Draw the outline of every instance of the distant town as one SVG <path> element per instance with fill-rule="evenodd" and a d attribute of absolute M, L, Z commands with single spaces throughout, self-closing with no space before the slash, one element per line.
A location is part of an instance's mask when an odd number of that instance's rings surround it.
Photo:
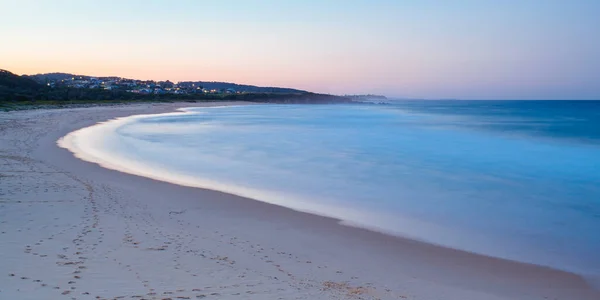
<path fill-rule="evenodd" d="M 208 89 L 197 83 L 191 82 L 182 82 L 174 83 L 168 80 L 166 81 L 140 80 L 117 77 L 100 77 L 78 76 L 74 76 L 62 79 L 46 79 L 44 83 L 51 88 L 60 87 L 93 89 L 116 90 L 140 94 L 177 94 L 182 95 L 205 94 L 232 94 L 246 92 L 232 88 L 216 88 Z"/>
<path fill-rule="evenodd" d="M 115 91 L 127 92 L 144 95 L 162 95 L 166 94 L 183 95 L 214 94 L 269 93 L 284 93 L 288 94 L 301 93 L 307 93 L 307 91 L 289 88 L 273 87 L 262 87 L 222 82 L 183 81 L 175 83 L 168 80 L 164 81 L 144 80 L 131 79 L 113 76 L 107 77 L 99 77 L 61 73 L 46 73 L 48 74 L 26 75 L 37 82 L 52 88 L 96 89 Z M 386 99 L 386 96 L 368 94 L 366 95 L 345 95 L 341 96 L 354 100 L 369 99 Z"/>
<path fill-rule="evenodd" d="M 314 93 L 298 89 L 278 87 L 264 87 L 224 82 L 204 81 L 184 81 L 175 83 L 171 81 L 139 80 L 113 76 L 106 77 L 79 75 L 64 73 L 50 73 L 30 75 L 18 75 L 5 70 L 0 70 L 0 110 L 10 110 L 21 105 L 54 105 L 92 103 L 98 103 L 142 101 L 244 101 L 270 103 L 312 103 L 316 104 L 333 103 L 384 103 L 385 97 L 374 95 L 346 95 L 342 96 Z"/>

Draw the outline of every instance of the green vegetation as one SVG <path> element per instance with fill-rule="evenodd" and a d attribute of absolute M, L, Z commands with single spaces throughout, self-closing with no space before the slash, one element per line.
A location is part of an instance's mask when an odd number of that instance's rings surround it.
<path fill-rule="evenodd" d="M 207 93 L 185 94 L 143 94 L 130 92 L 125 89 L 77 88 L 61 86 L 57 87 L 51 87 L 37 82 L 27 76 L 19 76 L 8 71 L 0 70 L 0 110 L 9 110 L 45 107 L 88 105 L 110 104 L 145 102 L 173 102 L 186 101 L 190 102 L 213 101 L 244 101 L 274 103 L 337 103 L 350 102 L 349 98 L 307 92 L 285 93 L 250 92 L 230 93 Z"/>

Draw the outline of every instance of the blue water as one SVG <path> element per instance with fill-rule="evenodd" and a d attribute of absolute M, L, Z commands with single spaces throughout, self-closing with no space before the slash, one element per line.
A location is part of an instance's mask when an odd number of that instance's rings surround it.
<path fill-rule="evenodd" d="M 219 182 L 215 188 L 298 209 L 339 218 L 349 223 L 469 251 L 554 267 L 593 276 L 600 274 L 600 102 L 536 101 L 398 101 L 388 105 L 270 105 L 190 109 L 184 114 L 149 116 L 135 119 L 118 126 L 101 145 L 108 154 L 141 163 L 168 176 L 182 175 L 202 181 Z"/>

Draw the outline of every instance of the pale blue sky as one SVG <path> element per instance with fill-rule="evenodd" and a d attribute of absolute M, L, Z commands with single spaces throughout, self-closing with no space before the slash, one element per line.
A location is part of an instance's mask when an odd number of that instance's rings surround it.
<path fill-rule="evenodd" d="M 144 79 L 199 80 L 215 80 L 264 85 L 287 86 L 329 93 L 378 93 L 391 96 L 429 98 L 496 99 L 600 99 L 600 1 L 586 0 L 563 1 L 549 0 L 375 1 L 232 1 L 162 1 L 154 0 L 138 1 L 0 0 L 0 35 L 5 41 L 0 49 L 0 67 L 20 74 L 56 71 L 95 75 L 114 75 Z"/>

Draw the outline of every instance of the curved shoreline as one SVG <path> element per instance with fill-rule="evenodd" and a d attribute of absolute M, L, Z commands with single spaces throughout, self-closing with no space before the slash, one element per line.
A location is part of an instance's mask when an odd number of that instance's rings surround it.
<path fill-rule="evenodd" d="M 455 250 L 493 257 L 493 256 L 438 244 L 422 239 L 415 235 L 411 236 L 405 233 L 398 232 L 355 220 L 345 219 L 349 215 L 358 215 L 362 212 L 346 208 L 342 209 L 336 208 L 338 212 L 332 212 L 335 208 L 313 203 L 309 204 L 289 194 L 280 194 L 251 188 L 236 186 L 230 186 L 214 180 L 186 175 L 175 174 L 165 169 L 157 170 L 136 161 L 134 162 L 124 157 L 108 159 L 109 154 L 97 152 L 101 145 L 93 145 L 100 142 L 95 138 L 106 133 L 110 134 L 131 122 L 141 119 L 164 116 L 176 116 L 190 114 L 194 114 L 198 112 L 189 111 L 187 106 L 174 111 L 155 114 L 142 114 L 116 118 L 100 122 L 87 127 L 80 128 L 65 135 L 56 142 L 58 146 L 70 152 L 77 158 L 100 166 L 104 168 L 112 170 L 181 186 L 214 191 L 282 207 L 299 212 L 337 220 L 340 225 L 363 229 L 395 237 L 404 238 Z M 416 220 L 405 220 L 405 226 L 416 225 L 443 230 L 437 226 Z M 216 106 L 211 108 L 218 108 L 226 106 Z M 78 139 L 86 139 L 86 141 L 78 141 Z M 370 216 L 375 219 L 378 216 Z"/>
<path fill-rule="evenodd" d="M 246 187 L 231 185 L 207 178 L 201 178 L 190 175 L 179 174 L 168 169 L 149 165 L 130 157 L 123 151 L 112 152 L 104 147 L 104 138 L 118 135 L 119 130 L 130 124 L 141 120 L 203 113 L 184 107 L 172 112 L 167 112 L 156 114 L 143 114 L 117 118 L 95 124 L 69 133 L 57 141 L 58 146 L 71 152 L 76 157 L 85 161 L 97 164 L 102 167 L 113 170 L 182 186 L 216 191 L 269 204 L 281 206 L 296 211 L 337 220 L 340 225 L 355 227 L 391 236 L 413 240 L 445 248 L 522 263 L 532 264 L 579 274 L 585 276 L 573 269 L 563 268 L 557 265 L 539 263 L 534 260 L 520 259 L 504 255 L 497 255 L 502 251 L 492 252 L 487 252 L 470 244 L 452 242 L 436 240 L 436 236 L 447 236 L 452 237 L 456 240 L 466 241 L 470 237 L 458 232 L 454 232 L 448 228 L 399 215 L 389 216 L 373 215 L 347 207 L 342 208 L 320 204 L 316 201 L 311 202 L 304 201 L 292 194 L 283 194 Z M 384 220 L 392 216 L 396 223 L 400 223 L 400 228 L 389 227 Z M 116 143 L 125 143 L 128 141 L 115 140 Z M 228 106 L 218 106 L 210 108 L 222 108 Z M 133 153 L 137 150 L 132 147 Z M 418 230 L 407 228 L 419 228 Z M 424 233 L 422 236 L 418 232 Z"/>
<path fill-rule="evenodd" d="M 103 109 L 101 113 L 88 113 L 87 117 L 75 122 L 62 122 L 60 128 L 52 131 L 40 140 L 38 148 L 32 154 L 37 159 L 61 166 L 66 171 L 99 183 L 120 186 L 142 200 L 168 196 L 174 203 L 152 201 L 153 205 L 168 205 L 179 206 L 182 211 L 196 207 L 203 207 L 211 213 L 217 212 L 225 216 L 222 222 L 245 224 L 242 236 L 252 237 L 274 245 L 282 245 L 309 257 L 314 261 L 329 252 L 335 254 L 326 256 L 332 264 L 338 263 L 375 280 L 380 284 L 418 278 L 414 295 L 425 295 L 429 289 L 438 288 L 438 295 L 447 295 L 449 289 L 461 296 L 472 295 L 463 299 L 536 299 L 544 295 L 555 295 L 569 299 L 593 299 L 598 295 L 579 275 L 549 268 L 490 257 L 438 246 L 404 238 L 391 236 L 363 229 L 340 225 L 338 220 L 309 214 L 221 192 L 196 188 L 188 188 L 103 168 L 98 165 L 76 159 L 67 150 L 56 147 L 56 140 L 68 133 L 107 119 L 141 112 L 172 111 L 174 106 L 164 107 L 147 107 L 133 113 L 117 108 Z M 312 247 L 299 247 L 294 240 L 301 240 L 301 237 L 318 242 L 319 250 Z M 201 211 L 194 211 L 200 215 L 208 215 Z M 277 236 L 277 241 L 273 241 L 272 236 Z"/>
<path fill-rule="evenodd" d="M 213 180 L 172 173 L 165 169 L 158 170 L 138 162 L 131 163 L 127 158 L 107 159 L 108 154 L 96 152 L 102 146 L 92 144 L 98 140 L 94 139 L 106 132 L 111 133 L 128 124 L 137 120 L 155 117 L 170 116 L 177 116 L 197 113 L 188 109 L 192 107 L 181 107 L 173 111 L 154 114 L 140 114 L 117 118 L 101 122 L 70 132 L 57 141 L 58 146 L 69 151 L 77 158 L 100 166 L 107 169 L 177 185 L 187 187 L 213 191 L 282 207 L 298 212 L 336 220 L 339 225 L 362 229 L 376 233 L 397 238 L 406 239 L 421 243 L 455 251 L 460 251 L 476 255 L 538 266 L 572 273 L 572 271 L 559 268 L 506 258 L 437 243 L 415 236 L 411 236 L 378 227 L 374 225 L 344 218 L 344 213 L 333 213 L 331 208 L 312 205 L 310 209 L 304 206 L 300 200 L 288 195 L 280 195 L 250 188 L 232 187 Z M 430 226 L 430 224 L 420 224 L 415 220 L 405 222 L 407 226 L 413 225 L 424 226 Z M 90 141 L 77 142 L 78 139 L 84 139 L 91 135 Z M 358 212 L 349 211 L 345 215 L 351 215 Z M 215 106 L 209 108 L 219 108 L 227 106 Z M 286 198 L 286 202 L 277 200 L 282 198 Z M 584 274 L 573 273 L 581 276 Z M 86 146 L 82 150 L 82 144 Z M 442 231 L 445 228 L 437 228 Z"/>

